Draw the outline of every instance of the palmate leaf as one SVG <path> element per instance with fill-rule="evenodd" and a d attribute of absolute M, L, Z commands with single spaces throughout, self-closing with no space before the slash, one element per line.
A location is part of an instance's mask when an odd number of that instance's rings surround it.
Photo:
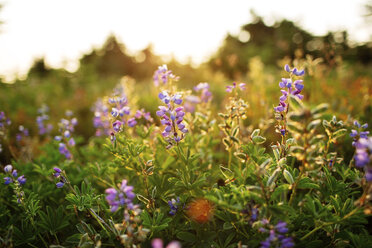
<path fill-rule="evenodd" d="M 60 230 L 61 230 L 69 225 L 68 221 L 64 215 L 63 211 L 63 207 L 61 206 L 54 210 L 49 206 L 47 206 L 46 211 L 47 212 L 41 211 L 39 212 L 40 220 L 38 224 L 43 231 L 47 231 L 51 234 L 54 235 Z"/>

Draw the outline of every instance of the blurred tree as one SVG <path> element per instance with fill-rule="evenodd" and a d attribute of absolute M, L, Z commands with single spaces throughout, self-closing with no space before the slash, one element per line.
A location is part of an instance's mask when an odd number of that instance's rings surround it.
<path fill-rule="evenodd" d="M 46 66 L 45 59 L 43 58 L 39 58 L 37 59 L 36 59 L 30 69 L 29 68 L 28 76 L 32 77 L 36 76 L 35 77 L 43 78 L 48 76 L 50 71 L 50 69 Z"/>
<path fill-rule="evenodd" d="M 292 58 L 300 57 L 307 53 L 317 58 L 322 57 L 327 64 L 331 66 L 336 65 L 339 56 L 353 63 L 358 62 L 367 64 L 372 62 L 372 48 L 370 44 L 364 44 L 353 47 L 349 46 L 347 31 L 331 33 L 331 32 L 324 36 L 314 36 L 297 26 L 292 21 L 284 20 L 277 22 L 271 26 L 266 25 L 262 18 L 252 13 L 254 20 L 250 23 L 242 26 L 239 34 L 235 36 L 228 34 L 219 50 L 208 60 L 208 65 L 215 71 L 221 71 L 228 77 L 232 79 L 237 80 L 245 76 L 248 70 L 248 61 L 258 55 L 266 66 L 275 66 L 278 60 L 286 56 Z"/>

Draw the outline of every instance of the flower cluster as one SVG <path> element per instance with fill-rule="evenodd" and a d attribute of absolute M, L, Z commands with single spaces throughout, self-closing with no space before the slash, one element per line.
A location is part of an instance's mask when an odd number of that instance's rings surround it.
<path fill-rule="evenodd" d="M 44 105 L 42 107 L 38 109 L 38 114 L 39 114 L 36 119 L 36 122 L 39 130 L 39 134 L 41 135 L 48 134 L 52 131 L 53 127 L 53 125 L 49 123 L 47 125 L 45 122 L 50 119 L 49 118 L 48 114 L 49 110 L 48 106 Z"/>
<path fill-rule="evenodd" d="M 353 141 L 352 145 L 355 146 L 355 143 L 359 140 L 357 139 L 362 138 L 367 139 L 368 134 L 369 136 L 369 131 L 361 131 L 363 130 L 367 128 L 368 128 L 368 124 L 366 123 L 362 125 L 357 121 L 354 121 L 354 123 L 355 129 L 352 129 L 350 135 L 353 139 Z"/>
<path fill-rule="evenodd" d="M 185 105 L 184 105 L 186 113 L 187 112 L 191 112 L 191 113 L 195 111 L 196 104 L 203 103 L 201 102 L 207 103 L 211 101 L 212 99 L 212 94 L 209 90 L 210 87 L 208 83 L 204 82 L 205 83 L 200 83 L 196 86 L 194 87 L 194 91 L 199 92 L 200 92 L 200 96 L 190 95 L 185 98 Z"/>
<path fill-rule="evenodd" d="M 158 87 L 160 83 L 167 84 L 170 80 L 174 80 L 177 81 L 178 79 L 172 72 L 171 70 L 168 70 L 167 65 L 164 64 L 163 66 L 159 66 L 158 69 L 159 70 L 156 70 L 153 76 L 153 80 L 156 87 Z"/>
<path fill-rule="evenodd" d="M 355 166 L 359 168 L 364 168 L 364 169 L 366 173 L 365 175 L 367 182 L 371 182 L 372 180 L 372 166 L 370 165 L 370 161 L 372 161 L 372 137 L 367 137 L 365 138 L 361 138 L 357 141 L 356 141 L 354 145 L 356 149 L 354 157 L 355 162 Z"/>
<path fill-rule="evenodd" d="M 270 225 L 268 220 L 266 219 L 261 220 L 262 227 L 260 227 L 259 231 L 263 233 L 269 233 L 269 235 L 265 240 L 261 242 L 261 248 L 268 248 L 272 246 L 276 247 L 285 248 L 290 248 L 294 246 L 293 238 L 285 236 L 285 235 L 288 231 L 287 224 L 286 222 L 280 221 L 274 226 Z"/>
<path fill-rule="evenodd" d="M 137 110 L 134 116 L 136 119 L 140 119 L 142 118 L 146 120 L 146 121 L 151 123 L 153 122 L 153 118 L 151 116 L 150 112 L 147 112 L 143 109 L 139 110 Z"/>
<path fill-rule="evenodd" d="M 58 179 L 60 180 L 56 183 L 56 187 L 58 188 L 62 188 L 66 182 L 67 182 L 66 177 L 65 177 L 61 174 L 63 173 L 61 169 L 57 167 L 54 167 L 53 169 L 54 171 L 53 176 Z"/>
<path fill-rule="evenodd" d="M 257 205 L 253 205 L 253 202 L 252 204 L 248 204 L 247 207 L 242 210 L 242 213 L 245 214 L 249 215 L 249 223 L 252 224 L 256 221 L 257 221 L 259 215 L 259 211 Z"/>
<path fill-rule="evenodd" d="M 163 137 L 169 138 L 168 141 L 171 145 L 174 142 L 178 143 L 183 139 L 184 135 L 188 130 L 183 122 L 184 116 L 185 114 L 183 106 L 176 106 L 182 104 L 182 95 L 178 93 L 171 95 L 166 91 L 162 91 L 164 92 L 159 93 L 159 98 L 162 102 L 166 104 L 166 106 L 158 106 L 159 110 L 156 112 L 157 116 L 161 117 L 161 123 L 166 127 L 162 133 Z"/>
<path fill-rule="evenodd" d="M 128 100 L 126 95 L 124 91 L 124 87 L 123 85 L 119 85 L 116 89 L 114 89 L 113 97 L 109 98 L 108 103 L 110 104 L 111 112 L 110 111 L 112 122 L 112 127 L 113 131 L 110 132 L 112 142 L 116 139 L 115 134 L 122 131 L 124 126 L 126 124 L 130 127 L 134 127 L 137 123 L 136 118 L 134 117 L 129 117 L 131 108 L 128 105 Z"/>
<path fill-rule="evenodd" d="M 10 126 L 11 122 L 12 121 L 8 118 L 6 118 L 5 114 L 2 110 L 0 113 L 0 136 L 3 132 L 4 134 L 5 128 L 6 126 Z"/>
<path fill-rule="evenodd" d="M 113 212 L 117 211 L 120 206 L 124 206 L 125 204 L 128 209 L 132 209 L 136 206 L 134 205 L 133 204 L 133 199 L 135 198 L 135 194 L 133 192 L 133 186 L 131 186 L 127 185 L 127 180 L 122 180 L 122 182 L 119 190 L 118 190 L 114 188 L 110 188 L 106 189 L 105 194 L 106 192 L 106 199 L 110 206 L 111 210 L 111 212 Z"/>
<path fill-rule="evenodd" d="M 95 134 L 96 136 L 109 135 L 110 133 L 110 124 L 109 113 L 108 108 L 100 98 L 99 100 L 97 100 L 93 108 L 94 114 L 93 121 L 93 125 L 96 129 L 96 133 Z"/>
<path fill-rule="evenodd" d="M 73 114 L 72 113 L 71 111 L 66 111 L 66 116 L 70 119 L 64 119 L 66 118 L 61 119 L 58 125 L 61 135 L 57 136 L 55 136 L 55 140 L 60 142 L 59 145 L 59 152 L 67 158 L 65 159 L 71 159 L 72 155 L 67 147 L 71 147 L 75 146 L 75 141 L 73 137 L 72 136 L 73 131 L 74 133 L 74 128 L 77 124 L 77 119 L 75 118 L 71 118 Z"/>
<path fill-rule="evenodd" d="M 1 142 L 1 139 L 5 136 L 6 130 L 6 126 L 10 126 L 11 122 L 12 121 L 8 118 L 6 118 L 5 114 L 2 110 L 0 113 L 0 140 Z M 0 142 L 0 153 L 2 152 L 2 146 Z"/>
<path fill-rule="evenodd" d="M 295 68 L 291 70 L 288 65 L 285 65 L 285 70 L 290 73 L 291 78 L 282 78 L 282 81 L 279 82 L 279 86 L 281 89 L 282 96 L 279 99 L 280 101 L 278 106 L 274 108 L 275 111 L 279 113 L 286 112 L 288 112 L 288 97 L 291 95 L 295 96 L 299 99 L 302 100 L 304 95 L 300 94 L 304 87 L 303 82 L 303 80 L 298 80 L 292 81 L 292 75 L 299 76 L 303 76 L 305 73 L 304 69 L 299 71 L 297 68 Z"/>
<path fill-rule="evenodd" d="M 24 175 L 18 177 L 18 173 L 16 169 L 13 170 L 13 166 L 9 164 L 4 167 L 4 172 L 9 176 L 5 177 L 4 176 L 5 185 L 7 185 L 14 182 L 18 182 L 20 186 L 26 183 L 26 179 Z M 18 179 L 15 179 L 16 178 Z"/>
<path fill-rule="evenodd" d="M 236 89 L 240 89 L 242 91 L 246 89 L 246 85 L 245 83 L 241 83 L 237 84 L 236 82 L 233 82 L 232 85 L 230 85 L 226 86 L 226 92 L 230 93 L 234 91 Z"/>
<path fill-rule="evenodd" d="M 179 208 L 180 203 L 180 199 L 178 196 L 176 200 L 174 199 L 168 201 L 168 204 L 171 210 L 170 210 L 169 214 L 173 216 L 174 215 L 175 215 Z"/>
<path fill-rule="evenodd" d="M 153 239 L 151 242 L 151 244 L 152 248 L 162 248 L 164 247 L 163 240 L 158 238 L 157 239 Z M 165 247 L 168 248 L 180 248 L 182 247 L 180 242 L 176 241 L 172 241 Z"/>
<path fill-rule="evenodd" d="M 19 131 L 16 135 L 16 141 L 19 142 L 25 137 L 28 137 L 29 136 L 29 132 L 27 128 L 23 128 L 25 127 L 22 125 L 20 125 L 18 129 Z"/>

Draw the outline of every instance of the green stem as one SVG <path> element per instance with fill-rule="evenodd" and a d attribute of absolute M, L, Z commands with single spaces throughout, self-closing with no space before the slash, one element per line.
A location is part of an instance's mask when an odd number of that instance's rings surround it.
<path fill-rule="evenodd" d="M 229 148 L 229 152 L 228 165 L 228 169 L 232 168 L 231 167 L 232 157 L 232 148 Z"/>
<path fill-rule="evenodd" d="M 300 239 L 300 240 L 304 240 L 320 229 L 326 226 L 327 226 L 331 225 L 336 224 L 345 220 L 350 217 L 358 211 L 360 207 L 358 207 L 353 210 L 353 211 L 350 212 L 342 218 L 340 220 L 332 222 L 326 222 L 319 226 L 315 228 Z"/>
<path fill-rule="evenodd" d="M 293 186 L 292 194 L 291 194 L 288 204 L 291 205 L 293 201 L 297 191 L 298 184 L 301 178 L 304 173 L 304 171 L 303 173 L 304 167 L 303 170 L 300 171 L 300 173 Z"/>

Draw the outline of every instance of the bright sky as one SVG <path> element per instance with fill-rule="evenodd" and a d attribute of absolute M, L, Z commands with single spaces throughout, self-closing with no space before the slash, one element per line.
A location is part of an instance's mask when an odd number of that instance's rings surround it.
<path fill-rule="evenodd" d="M 355 41 L 370 41 L 372 32 L 363 18 L 365 0 L 314 0 L 310 1 L 268 0 L 232 0 L 228 1 L 216 0 L 102 0 L 0 0 L 3 7 L 0 12 L 0 18 L 4 23 L 0 28 L 0 76 L 9 79 L 17 75 L 24 75 L 35 58 L 44 56 L 48 64 L 54 67 L 64 66 L 72 70 L 77 68 L 77 61 L 82 54 L 90 52 L 92 48 L 101 46 L 109 34 L 113 33 L 124 43 L 131 52 L 135 52 L 146 47 L 150 42 L 154 45 L 154 49 L 157 54 L 166 55 L 172 54 L 182 61 L 186 61 L 188 57 L 192 57 L 192 61 L 198 63 L 203 61 L 218 48 L 227 33 L 238 34 L 241 25 L 248 23 L 251 19 L 249 12 L 251 8 L 269 23 L 281 18 L 286 18 L 294 21 L 312 33 L 319 35 L 325 34 L 329 30 L 333 31 L 347 29 Z"/>

